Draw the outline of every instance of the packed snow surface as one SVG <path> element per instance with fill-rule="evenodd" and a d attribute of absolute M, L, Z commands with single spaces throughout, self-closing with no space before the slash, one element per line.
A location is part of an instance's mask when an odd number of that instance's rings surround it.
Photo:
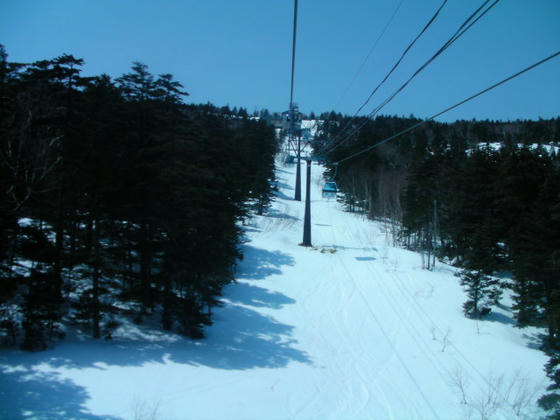
<path fill-rule="evenodd" d="M 395 247 L 384 225 L 344 211 L 334 199 L 321 199 L 322 167 L 312 166 L 311 200 L 313 248 L 301 247 L 304 202 L 293 201 L 295 166 L 278 166 L 278 197 L 268 215 L 251 219 L 246 227 L 247 242 L 242 246 L 244 257 L 237 268 L 237 282 L 226 287 L 223 298 L 224 306 L 215 310 L 214 325 L 206 329 L 207 339 L 195 341 L 160 331 L 154 326 L 125 323 L 116 331 L 111 341 L 95 341 L 75 333 L 46 351 L 32 354 L 6 349 L 0 351 L 0 417 L 4 419 L 284 419 L 438 419 L 487 418 L 500 419 L 533 418 L 539 415 L 535 401 L 547 385 L 543 370 L 546 356 L 537 349 L 539 329 L 515 329 L 507 299 L 484 321 L 465 319 L 460 308 L 466 297 L 451 267 L 438 263 L 434 271 L 422 270 L 420 255 Z"/>

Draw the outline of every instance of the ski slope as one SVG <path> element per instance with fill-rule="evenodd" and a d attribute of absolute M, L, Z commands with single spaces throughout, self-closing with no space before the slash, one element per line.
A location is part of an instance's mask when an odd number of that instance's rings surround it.
<path fill-rule="evenodd" d="M 321 198 L 322 167 L 311 168 L 312 248 L 301 247 L 304 203 L 292 201 L 295 167 L 278 165 L 278 197 L 269 214 L 249 221 L 246 227 L 247 241 L 236 274 L 237 282 L 225 288 L 222 307 L 215 310 L 214 325 L 206 329 L 207 339 L 194 341 L 144 325 L 125 324 L 115 332 L 112 342 L 94 341 L 73 335 L 45 352 L 30 354 L 12 350 L 0 351 L 0 418 L 11 419 L 246 419 L 443 419 L 484 418 L 499 419 L 536 418 L 540 414 L 535 403 L 547 384 L 543 369 L 547 357 L 536 348 L 538 329 L 516 329 L 506 303 L 482 323 L 464 318 L 460 308 L 465 296 L 451 267 L 438 263 L 433 273 L 421 269 L 420 255 L 391 246 L 392 240 L 382 225 L 343 211 L 338 202 Z"/>

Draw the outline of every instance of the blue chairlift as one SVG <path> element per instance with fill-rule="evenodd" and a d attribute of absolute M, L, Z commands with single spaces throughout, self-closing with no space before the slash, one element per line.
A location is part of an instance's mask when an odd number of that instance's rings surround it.
<path fill-rule="evenodd" d="M 295 164 L 296 162 L 296 157 L 292 155 L 287 155 L 284 162 L 287 165 Z"/>
<path fill-rule="evenodd" d="M 327 198 L 329 198 L 336 197 L 338 189 L 337 186 L 336 182 L 332 181 L 330 181 L 325 183 L 322 190 L 322 197 Z"/>

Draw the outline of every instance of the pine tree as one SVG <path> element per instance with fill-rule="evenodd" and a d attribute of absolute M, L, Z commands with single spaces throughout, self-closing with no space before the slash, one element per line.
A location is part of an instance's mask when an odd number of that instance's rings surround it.
<path fill-rule="evenodd" d="M 491 309 L 490 304 L 498 284 L 498 280 L 491 277 L 484 273 L 482 269 L 474 270 L 463 269 L 460 273 L 461 285 L 464 286 L 467 293 L 467 300 L 463 305 L 463 312 L 469 317 L 480 319 L 482 316 L 489 313 Z"/>
<path fill-rule="evenodd" d="M 7 61 L 8 56 L 4 47 L 0 43 L 0 157 L 0 219 L 0 279 L 3 283 L 2 292 L 0 292 L 0 304 L 11 297 L 16 289 L 17 285 L 13 278 L 14 274 L 13 266 L 19 227 L 17 221 L 17 211 L 21 205 L 18 196 L 20 182 L 20 176 L 14 164 L 19 160 L 17 155 L 11 153 L 18 130 L 16 123 L 17 118 L 21 115 L 18 111 L 18 104 L 16 98 L 18 80 L 17 67 Z"/>
<path fill-rule="evenodd" d="M 488 217 L 478 228 L 472 238 L 471 246 L 466 254 L 464 268 L 459 272 L 460 282 L 467 292 L 467 300 L 463 305 L 463 310 L 465 315 L 478 319 L 491 311 L 491 305 L 496 299 L 499 294 L 500 287 L 499 280 L 491 276 L 495 266 L 494 259 L 492 253 L 495 245 L 490 234 L 488 232 L 491 222 Z"/>
<path fill-rule="evenodd" d="M 560 186 L 558 179 L 557 170 L 550 168 L 551 174 L 539 188 L 538 197 L 530 209 L 521 219 L 517 229 L 516 239 L 513 243 L 513 263 L 514 281 L 513 288 L 516 293 L 514 298 L 518 321 L 522 325 L 542 325 L 547 327 L 548 333 L 548 340 L 547 345 L 554 348 L 560 345 L 560 285 L 559 281 L 560 267 L 558 260 L 560 241 L 557 234 L 560 224 L 558 215 Z"/>
<path fill-rule="evenodd" d="M 232 268 L 240 255 L 238 249 L 241 231 L 237 222 L 248 216 L 252 202 L 257 212 L 264 211 L 273 197 L 275 140 L 274 130 L 263 123 L 247 119 L 245 109 L 239 109 L 234 117 L 228 107 L 184 105 L 184 88 L 167 73 L 155 78 L 142 63 L 134 63 L 132 70 L 113 83 L 108 76 L 80 78 L 81 61 L 69 55 L 21 66 L 7 63 L 5 51 L 0 48 L 0 185 L 4 200 L 0 200 L 0 273 L 3 283 L 0 299 L 0 326 L 17 339 L 13 316 L 1 305 L 11 299 L 25 302 L 22 307 L 24 336 L 22 346 L 30 350 L 42 349 L 55 335 L 61 316 L 71 303 L 78 322 L 87 324 L 92 336 L 109 338 L 113 312 L 119 311 L 117 302 L 121 301 L 138 310 L 138 320 L 161 309 L 162 326 L 167 329 L 175 328 L 192 337 L 203 337 L 203 327 L 211 323 L 212 307 L 220 304 L 219 298 L 222 288 L 233 279 Z"/>
<path fill-rule="evenodd" d="M 34 351 L 46 348 L 48 341 L 54 338 L 58 330 L 61 313 L 61 302 L 54 276 L 52 262 L 56 255 L 56 250 L 53 243 L 49 240 L 48 236 L 52 235 L 52 231 L 44 223 L 41 222 L 22 227 L 19 245 L 19 254 L 23 260 L 33 261 L 27 275 L 21 280 L 26 290 L 23 296 L 24 304 L 22 309 L 23 317 L 22 325 L 24 330 L 24 337 L 21 347 L 25 350 Z"/>
<path fill-rule="evenodd" d="M 547 388 L 548 393 L 542 396 L 538 401 L 539 406 L 549 413 L 548 414 L 545 419 L 552 420 L 556 420 L 560 419 L 560 357 L 558 354 L 551 356 L 549 360 L 545 366 L 545 370 L 548 377 L 552 382 Z"/>

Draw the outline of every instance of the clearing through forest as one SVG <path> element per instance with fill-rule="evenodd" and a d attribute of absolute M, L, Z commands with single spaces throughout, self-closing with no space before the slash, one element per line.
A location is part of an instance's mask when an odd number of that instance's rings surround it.
<path fill-rule="evenodd" d="M 0 352 L 1 389 L 0 394 L 0 418 L 13 419 L 152 419 L 297 419 L 389 419 L 536 418 L 536 398 L 542 394 L 547 382 L 542 368 L 547 356 L 536 348 L 538 329 L 517 329 L 506 303 L 493 311 L 487 320 L 479 322 L 465 318 L 461 309 L 465 296 L 452 267 L 438 263 L 434 271 L 422 270 L 420 255 L 393 246 L 393 241 L 383 225 L 346 212 L 336 200 L 321 198 L 323 167 L 312 166 L 312 248 L 301 248 L 304 202 L 292 201 L 296 167 L 277 165 L 278 196 L 268 215 L 254 217 L 246 227 L 247 242 L 242 246 L 244 257 L 236 271 L 237 282 L 224 288 L 223 307 L 215 309 L 214 324 L 206 329 L 207 338 L 196 342 L 146 325 L 123 324 L 108 342 L 70 337 L 45 352 L 31 354 L 11 349 Z"/>

